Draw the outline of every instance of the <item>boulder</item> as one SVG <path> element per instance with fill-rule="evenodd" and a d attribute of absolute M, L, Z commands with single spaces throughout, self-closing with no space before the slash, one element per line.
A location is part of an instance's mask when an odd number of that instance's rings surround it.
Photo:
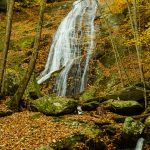
<path fill-rule="evenodd" d="M 5 95 L 9 96 L 13 96 L 15 93 L 18 87 L 20 82 L 19 73 L 16 71 L 12 69 L 6 69 L 6 73 L 4 83 L 4 91 Z"/>
<path fill-rule="evenodd" d="M 85 101 L 81 102 L 81 106 L 83 111 L 88 111 L 95 110 L 100 104 L 101 103 L 105 101 L 106 99 L 103 97 L 94 97 L 96 98 L 89 99 Z"/>
<path fill-rule="evenodd" d="M 143 108 L 141 104 L 135 101 L 131 100 L 125 101 L 120 100 L 116 100 L 110 99 L 112 100 L 105 101 L 103 104 L 108 106 L 109 109 L 114 112 L 119 114 L 126 115 L 133 115 L 140 114 L 143 110 Z"/>
<path fill-rule="evenodd" d="M 42 97 L 38 99 L 31 102 L 31 105 L 38 110 L 38 111 L 43 113 L 47 115 L 62 115 L 72 113 L 76 110 L 77 106 L 77 101 L 71 98 L 61 97 L 54 96 L 52 97 L 51 97 L 46 96 Z"/>
<path fill-rule="evenodd" d="M 136 121 L 131 117 L 127 117 L 124 122 L 123 129 L 123 133 L 129 136 L 130 138 L 130 136 L 134 136 L 138 138 L 139 138 L 139 137 L 142 133 L 144 129 L 145 125 L 141 122 L 140 121 Z"/>
<path fill-rule="evenodd" d="M 135 148 L 137 141 L 143 132 L 145 127 L 145 126 L 142 122 L 138 121 L 136 121 L 131 117 L 127 117 L 124 122 L 123 128 L 122 141 L 122 145 L 124 145 L 126 147 L 131 148 Z"/>
<path fill-rule="evenodd" d="M 141 86 L 143 86 L 139 83 L 137 84 L 136 84 L 132 86 L 125 88 L 119 91 L 113 93 L 106 96 L 107 99 L 116 99 L 127 100 L 131 99 L 129 100 L 142 101 L 144 100 L 144 96 L 143 89 Z M 149 92 L 149 87 L 147 84 L 147 89 Z"/>

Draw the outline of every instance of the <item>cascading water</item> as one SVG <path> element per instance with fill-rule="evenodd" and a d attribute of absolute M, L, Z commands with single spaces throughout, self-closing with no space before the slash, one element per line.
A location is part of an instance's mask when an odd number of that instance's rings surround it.
<path fill-rule="evenodd" d="M 60 25 L 54 37 L 52 45 L 49 53 L 47 62 L 44 70 L 39 77 L 38 82 L 38 84 L 40 84 L 49 78 L 52 74 L 54 72 L 61 69 L 62 68 L 64 68 L 60 73 L 58 77 L 56 82 L 56 86 L 57 92 L 59 96 L 65 96 L 67 91 L 67 82 L 69 73 L 73 66 L 76 65 L 77 67 L 76 72 L 74 75 L 74 86 L 80 87 L 74 92 L 77 93 L 83 91 L 86 85 L 86 80 L 87 76 L 88 66 L 91 54 L 94 47 L 94 38 L 93 40 L 94 34 L 94 20 L 96 12 L 97 4 L 96 5 L 96 0 L 79 0 L 74 2 L 72 10 L 70 12 L 65 18 Z M 79 79 L 79 81 L 76 80 L 77 76 Z"/>
<path fill-rule="evenodd" d="M 142 137 L 138 139 L 136 146 L 134 150 L 142 150 L 143 149 L 144 137 L 143 139 Z"/>

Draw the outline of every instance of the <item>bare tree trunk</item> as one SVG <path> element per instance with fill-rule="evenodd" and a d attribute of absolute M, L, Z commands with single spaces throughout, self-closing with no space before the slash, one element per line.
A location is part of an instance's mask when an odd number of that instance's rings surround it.
<path fill-rule="evenodd" d="M 132 28 L 135 41 L 135 47 L 137 55 L 139 68 L 140 76 L 142 84 L 143 82 L 144 92 L 145 108 L 147 107 L 147 103 L 146 88 L 145 81 L 143 72 L 143 68 L 141 60 L 141 52 L 140 48 L 141 50 L 139 43 L 139 35 L 138 31 L 137 18 L 137 8 L 136 4 L 137 6 L 136 0 L 134 0 L 133 5 L 134 9 L 134 13 L 133 18 L 132 20 L 132 15 L 128 0 L 126 0 L 127 5 L 128 7 L 129 15 L 130 19 L 131 27 Z"/>
<path fill-rule="evenodd" d="M 13 12 L 14 2 L 15 2 L 14 0 L 10 0 L 8 9 L 6 10 L 8 10 L 7 14 L 7 18 L 6 33 L 6 37 L 4 45 L 3 57 L 2 62 L 2 70 L 0 72 L 0 94 L 1 92 L 4 79 L 4 73 L 5 71 L 7 58 L 9 46 L 11 33 L 12 24 Z"/>
<path fill-rule="evenodd" d="M 28 84 L 32 74 L 35 67 L 36 61 L 38 54 L 40 41 L 42 29 L 43 20 L 44 16 L 44 12 L 46 4 L 46 1 L 48 0 L 42 0 L 41 3 L 41 7 L 40 11 L 39 20 L 37 28 L 37 30 L 35 38 L 33 53 L 31 59 L 29 63 L 29 65 L 24 77 L 23 78 L 14 96 L 10 101 L 8 105 L 10 109 L 15 110 L 13 111 L 18 111 L 20 102 L 21 102 L 22 97 Z"/>

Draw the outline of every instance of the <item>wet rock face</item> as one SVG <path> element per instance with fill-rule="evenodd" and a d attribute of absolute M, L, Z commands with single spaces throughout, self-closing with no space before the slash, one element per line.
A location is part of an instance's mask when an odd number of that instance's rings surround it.
<path fill-rule="evenodd" d="M 77 107 L 77 101 L 74 100 L 74 99 L 63 97 L 50 97 L 46 96 L 41 98 L 40 98 L 32 102 L 32 106 L 38 110 L 38 111 L 43 113 L 47 115 L 62 115 L 71 113 L 75 111 Z"/>

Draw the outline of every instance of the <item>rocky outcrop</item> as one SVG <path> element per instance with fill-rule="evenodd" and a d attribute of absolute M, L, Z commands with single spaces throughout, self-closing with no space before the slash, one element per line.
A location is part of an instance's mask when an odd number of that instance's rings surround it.
<path fill-rule="evenodd" d="M 71 98 L 61 97 L 51 97 L 45 96 L 36 100 L 32 101 L 32 107 L 33 107 L 40 112 L 44 113 L 42 114 L 51 115 L 62 115 L 71 113 L 75 111 L 77 107 L 77 101 Z"/>

